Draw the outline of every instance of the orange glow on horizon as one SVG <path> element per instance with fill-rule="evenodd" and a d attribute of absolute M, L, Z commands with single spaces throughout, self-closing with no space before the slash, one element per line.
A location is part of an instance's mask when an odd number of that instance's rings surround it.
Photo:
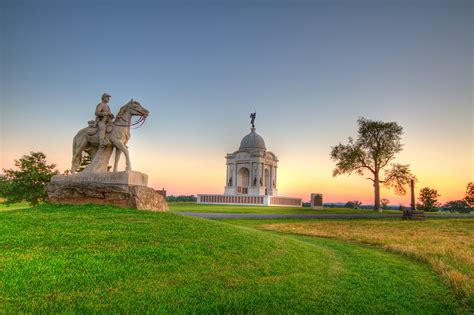
<path fill-rule="evenodd" d="M 131 149 L 132 167 L 136 170 L 148 174 L 150 186 L 156 189 L 164 189 L 171 195 L 223 194 L 225 183 L 225 163 L 224 154 L 216 155 L 209 153 L 202 153 L 196 158 L 189 154 L 182 154 L 175 152 L 164 154 L 160 152 L 148 153 L 146 149 Z M 311 193 L 322 193 L 324 202 L 346 202 L 350 200 L 359 200 L 365 204 L 373 204 L 373 190 L 372 183 L 363 176 L 356 175 L 332 177 L 332 170 L 335 164 L 330 161 L 328 156 L 321 155 L 315 156 L 300 155 L 295 157 L 290 155 L 279 155 L 280 160 L 278 170 L 278 195 L 298 197 L 307 202 Z M 466 165 L 465 160 L 459 160 L 452 163 L 446 163 L 444 168 L 438 167 L 438 172 L 431 172 L 437 162 L 433 159 L 420 164 L 412 163 L 412 168 L 418 179 L 416 186 L 416 194 L 420 188 L 425 186 L 437 189 L 441 196 L 438 200 L 442 203 L 463 198 L 468 181 L 473 181 L 472 171 L 462 172 L 462 165 Z M 36 148 L 30 151 L 40 151 L 45 152 L 49 163 L 56 163 L 59 170 L 63 171 L 69 167 L 69 151 L 56 151 L 54 145 L 47 150 Z M 399 196 L 392 191 L 381 187 L 381 198 L 388 198 L 392 205 L 409 205 L 409 195 Z M 2 168 L 14 168 L 13 160 L 29 152 L 2 151 Z M 405 157 L 398 159 L 402 162 L 408 160 L 416 161 L 415 157 Z M 122 158 L 122 170 L 125 163 Z"/>

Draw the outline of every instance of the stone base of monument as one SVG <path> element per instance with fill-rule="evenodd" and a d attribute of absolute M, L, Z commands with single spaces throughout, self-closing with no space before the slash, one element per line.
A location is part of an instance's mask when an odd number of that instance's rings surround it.
<path fill-rule="evenodd" d="M 404 209 L 402 218 L 404 219 L 415 220 L 424 220 L 425 218 L 425 216 L 424 211 L 418 210 L 405 210 Z"/>
<path fill-rule="evenodd" d="M 86 174 L 77 174 L 65 176 L 61 175 L 54 176 L 51 181 L 45 188 L 50 203 L 57 204 L 89 204 L 112 205 L 124 208 L 129 208 L 141 210 L 164 211 L 168 211 L 169 208 L 163 191 L 157 191 L 147 186 L 148 176 L 144 173 L 128 171 L 130 172 L 113 172 Z"/>
<path fill-rule="evenodd" d="M 272 196 L 266 195 L 262 196 L 254 195 L 239 195 L 201 194 L 197 194 L 197 204 L 212 204 L 235 205 L 240 205 L 263 206 L 280 206 L 285 207 L 289 206 L 298 207 L 302 207 L 302 199 L 300 198 L 289 197 L 279 196 Z"/>

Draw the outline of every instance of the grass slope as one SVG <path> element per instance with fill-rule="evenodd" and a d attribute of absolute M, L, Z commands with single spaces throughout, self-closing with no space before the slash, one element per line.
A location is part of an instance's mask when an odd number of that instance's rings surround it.
<path fill-rule="evenodd" d="M 350 241 L 380 246 L 386 250 L 406 255 L 427 263 L 451 285 L 474 311 L 474 219 L 429 219 L 425 221 L 379 220 L 331 220 L 326 220 L 299 222 L 279 222 L 275 221 L 271 224 L 263 225 L 259 224 L 260 228 L 301 235 L 335 238 Z"/>
<path fill-rule="evenodd" d="M 219 222 L 182 216 L 170 213 L 158 213 L 128 210 L 99 206 L 55 206 L 43 205 L 35 208 L 0 212 L 0 312 L 65 312 L 200 313 L 247 312 L 270 313 L 369 313 L 380 312 L 403 313 L 457 313 L 464 312 L 449 289 L 425 266 L 415 264 L 406 258 L 381 251 L 327 239 L 309 239 L 305 241 Z"/>

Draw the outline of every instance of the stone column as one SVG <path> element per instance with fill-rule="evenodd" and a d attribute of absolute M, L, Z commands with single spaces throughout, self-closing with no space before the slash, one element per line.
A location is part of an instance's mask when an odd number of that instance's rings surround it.
<path fill-rule="evenodd" d="M 411 178 L 410 182 L 411 198 L 411 210 L 416 210 L 415 195 L 415 182 L 414 178 Z"/>
<path fill-rule="evenodd" d="M 260 183 L 259 179 L 260 180 L 259 176 L 260 172 L 260 163 L 258 162 L 256 163 L 257 167 L 255 177 L 257 178 L 257 182 L 256 187 L 260 187 Z"/>
<path fill-rule="evenodd" d="M 237 192 L 238 182 L 237 169 L 237 165 L 238 164 L 234 163 L 234 176 L 233 174 L 234 178 L 233 180 L 234 194 L 238 193 Z"/>
<path fill-rule="evenodd" d="M 249 164 L 250 162 L 249 171 L 249 188 L 253 186 L 253 164 L 250 160 Z"/>
<path fill-rule="evenodd" d="M 270 184 L 271 190 L 273 190 L 273 186 L 274 174 L 274 169 L 273 165 L 271 165 L 270 170 Z"/>
<path fill-rule="evenodd" d="M 226 164 L 226 184 L 225 186 L 227 187 L 229 183 L 229 166 L 230 165 Z"/>
<path fill-rule="evenodd" d="M 252 162 L 252 172 L 251 183 L 253 187 L 257 187 L 257 182 L 254 186 L 254 178 L 258 177 L 257 176 L 257 174 L 258 170 L 254 167 L 258 165 L 254 162 Z"/>
<path fill-rule="evenodd" d="M 275 186 L 274 188 L 277 189 L 277 185 L 278 187 L 277 182 L 277 166 L 274 166 L 274 172 Z"/>

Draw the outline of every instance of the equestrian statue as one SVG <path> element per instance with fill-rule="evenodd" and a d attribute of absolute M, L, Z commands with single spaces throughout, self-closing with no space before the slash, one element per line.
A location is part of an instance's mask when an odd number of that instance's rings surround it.
<path fill-rule="evenodd" d="M 81 163 L 83 152 L 87 152 L 90 156 L 92 161 L 83 172 L 88 173 L 105 172 L 113 149 L 115 149 L 115 159 L 113 171 L 117 172 L 121 153 L 125 154 L 126 162 L 126 171 L 132 170 L 127 143 L 130 138 L 130 126 L 140 127 L 145 121 L 149 114 L 148 110 L 141 106 L 139 102 L 132 99 L 126 104 L 121 107 L 115 118 L 108 105 L 111 96 L 105 92 L 102 96 L 101 103 L 98 104 L 95 111 L 96 119 L 88 122 L 89 126 L 78 131 L 73 140 L 73 155 L 71 169 L 73 175 L 79 168 Z M 136 122 L 132 123 L 132 116 L 138 116 L 139 118 Z"/>

